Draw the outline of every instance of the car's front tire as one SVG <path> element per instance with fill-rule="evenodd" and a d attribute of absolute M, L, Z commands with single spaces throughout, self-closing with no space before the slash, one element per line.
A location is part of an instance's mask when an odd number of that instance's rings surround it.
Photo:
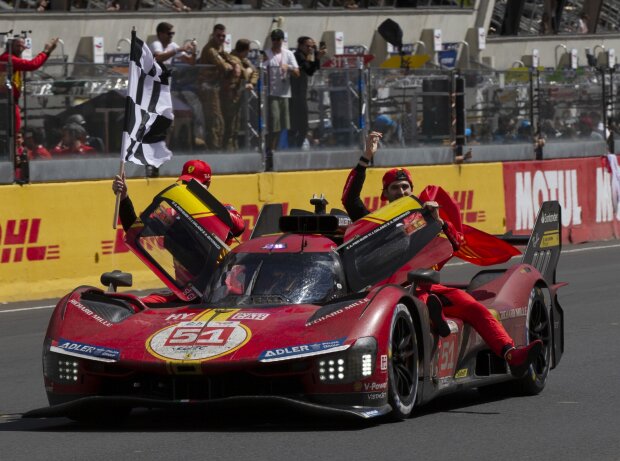
<path fill-rule="evenodd" d="M 395 306 L 392 318 L 390 334 L 388 371 L 389 375 L 388 386 L 388 400 L 392 408 L 392 416 L 397 419 L 405 419 L 410 416 L 414 407 L 417 395 L 419 371 L 418 366 L 419 359 L 418 352 L 417 337 L 411 314 L 405 305 L 400 303 Z"/>

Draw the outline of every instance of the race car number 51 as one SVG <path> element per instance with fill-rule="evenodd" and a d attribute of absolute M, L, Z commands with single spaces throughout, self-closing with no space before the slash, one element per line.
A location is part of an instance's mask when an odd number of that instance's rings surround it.
<path fill-rule="evenodd" d="M 176 327 L 171 333 L 167 340 L 164 344 L 165 346 L 184 345 L 194 344 L 199 345 L 221 345 L 226 343 L 235 329 L 234 327 L 213 328 L 209 327 L 202 329 L 199 327 Z"/>
<path fill-rule="evenodd" d="M 146 346 L 149 353 L 163 360 L 208 360 L 228 354 L 238 349 L 248 342 L 251 336 L 251 332 L 249 328 L 239 322 L 229 321 L 216 321 L 204 322 L 190 321 L 168 326 L 152 335 L 147 341 Z"/>

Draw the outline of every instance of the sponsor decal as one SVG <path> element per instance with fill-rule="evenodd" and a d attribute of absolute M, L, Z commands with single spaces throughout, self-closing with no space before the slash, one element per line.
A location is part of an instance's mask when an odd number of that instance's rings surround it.
<path fill-rule="evenodd" d="M 472 224 L 486 222 L 486 212 L 482 210 L 475 210 L 473 205 L 474 199 L 474 190 L 457 190 L 452 193 L 453 200 L 458 204 L 461 214 L 462 223 Z"/>
<path fill-rule="evenodd" d="M 369 410 L 363 412 L 362 415 L 368 417 L 379 416 L 380 414 L 381 413 L 377 410 Z"/>
<path fill-rule="evenodd" d="M 541 222 L 544 223 L 551 223 L 558 222 L 559 217 L 558 213 L 544 213 L 541 217 Z"/>
<path fill-rule="evenodd" d="M 517 308 L 513 308 L 503 311 L 500 312 L 500 316 L 501 320 L 516 318 L 521 317 L 525 317 L 527 314 L 527 307 L 519 307 Z"/>
<path fill-rule="evenodd" d="M 324 321 L 339 315 L 351 309 L 364 305 L 370 301 L 368 298 L 362 298 L 362 299 L 329 313 L 322 316 L 306 324 L 306 326 L 310 326 Z"/>
<path fill-rule="evenodd" d="M 89 317 L 107 327 L 114 325 L 105 319 L 98 315 L 75 299 L 70 299 L 68 304 L 72 305 L 81 311 Z"/>
<path fill-rule="evenodd" d="M 113 240 L 101 240 L 101 251 L 102 255 L 118 254 L 125 253 L 130 251 L 124 240 L 124 231 L 122 228 L 119 217 L 117 225 L 117 229 Z"/>
<path fill-rule="evenodd" d="M 560 242 L 560 236 L 559 231 L 555 230 L 556 231 L 548 231 L 544 233 L 542 239 L 540 243 L 540 248 L 546 248 L 559 246 Z"/>
<path fill-rule="evenodd" d="M 261 321 L 266 319 L 270 315 L 269 313 L 249 312 L 238 312 L 231 317 L 231 320 L 256 320 Z"/>
<path fill-rule="evenodd" d="M 407 235 L 411 235 L 420 229 L 426 226 L 426 222 L 420 213 L 414 213 L 413 215 L 406 217 L 403 221 L 403 230 Z"/>
<path fill-rule="evenodd" d="M 163 360 L 210 360 L 230 353 L 240 348 L 248 342 L 251 336 L 251 331 L 245 326 L 238 322 L 226 321 L 213 321 L 209 322 L 201 321 L 184 321 L 160 330 L 147 339 L 146 346 L 149 353 Z"/>
<path fill-rule="evenodd" d="M 280 359 L 298 356 L 310 355 L 338 348 L 339 350 L 346 338 L 341 338 L 336 340 L 326 341 L 302 345 L 290 346 L 282 348 L 266 350 L 261 353 L 258 360 Z"/>
<path fill-rule="evenodd" d="M 371 393 L 367 394 L 367 399 L 372 400 L 376 400 L 385 399 L 387 394 L 385 393 L 387 392 L 383 392 L 379 393 Z"/>
<path fill-rule="evenodd" d="M 81 355 L 114 360 L 118 360 L 120 356 L 120 352 L 119 350 L 98 346 L 91 345 L 67 340 L 60 338 L 57 348 L 63 351 Z"/>
<path fill-rule="evenodd" d="M 381 196 L 367 196 L 363 198 L 363 200 L 364 204 L 369 211 L 373 212 L 385 205 L 388 201 L 382 201 L 380 197 Z"/>
<path fill-rule="evenodd" d="M 269 243 L 260 248 L 270 250 L 278 250 L 285 249 L 287 248 L 287 244 L 285 243 Z"/>
<path fill-rule="evenodd" d="M 375 391 L 386 390 L 388 385 L 387 380 L 386 382 L 380 383 L 370 382 L 372 383 L 363 383 L 363 385 L 364 391 L 368 392 L 371 391 Z"/>
<path fill-rule="evenodd" d="M 166 317 L 165 321 L 181 321 L 188 320 L 192 318 L 197 314 L 193 313 L 179 313 L 177 314 L 172 314 Z"/>
<path fill-rule="evenodd" d="M 381 355 L 380 358 L 380 370 L 382 371 L 386 371 L 388 368 L 388 360 L 387 355 Z"/>
<path fill-rule="evenodd" d="M 47 260 L 55 260 L 60 259 L 60 245 L 41 245 L 39 241 L 39 236 L 42 219 L 40 218 L 26 219 L 9 219 L 4 222 L 0 221 L 0 264 L 17 263 L 29 261 L 33 262 Z"/>
<path fill-rule="evenodd" d="M 454 377 L 455 377 L 455 379 L 463 378 L 467 377 L 468 373 L 468 369 L 466 368 L 465 368 L 457 371 Z"/>
<path fill-rule="evenodd" d="M 595 222 L 600 223 L 613 222 L 614 219 L 620 221 L 620 194 L 618 194 L 617 186 L 612 176 L 606 168 L 597 167 L 596 172 L 596 209 Z"/>
<path fill-rule="evenodd" d="M 569 170 L 556 170 L 515 172 L 515 204 L 516 208 L 515 225 L 516 230 L 531 230 L 534 224 L 536 215 L 543 201 L 552 200 L 558 200 L 562 207 L 562 226 L 579 225 L 582 221 L 582 209 L 580 204 L 576 169 Z M 549 216 L 543 216 L 544 222 L 557 222 L 558 215 L 550 212 Z"/>

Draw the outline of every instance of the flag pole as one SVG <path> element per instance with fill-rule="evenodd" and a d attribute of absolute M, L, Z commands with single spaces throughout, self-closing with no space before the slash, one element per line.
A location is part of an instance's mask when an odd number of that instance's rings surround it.
<path fill-rule="evenodd" d="M 121 197 L 121 191 L 120 191 L 116 193 L 115 208 L 113 222 L 113 229 L 117 229 L 117 224 L 119 216 L 120 205 Z M 125 163 L 121 157 L 119 172 L 119 176 L 124 179 L 125 167 Z"/>
<path fill-rule="evenodd" d="M 125 161 L 126 137 L 124 133 L 128 130 L 126 125 L 127 121 L 128 97 L 126 97 L 123 135 L 121 149 L 119 175 L 124 181 L 125 165 Z M 121 193 L 120 191 L 116 193 L 115 206 L 113 220 L 113 229 L 117 229 L 117 224 L 119 216 Z M 131 60 L 131 55 L 135 42 L 136 35 L 135 26 L 134 26 L 131 33 L 130 58 Z M 128 80 L 127 91 L 129 96 L 130 85 L 131 73 L 130 71 L 128 74 Z"/>

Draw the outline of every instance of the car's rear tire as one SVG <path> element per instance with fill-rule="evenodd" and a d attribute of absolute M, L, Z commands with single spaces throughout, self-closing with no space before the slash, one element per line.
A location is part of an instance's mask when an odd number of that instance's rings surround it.
<path fill-rule="evenodd" d="M 520 390 L 527 395 L 535 395 L 541 392 L 545 386 L 550 367 L 553 342 L 552 337 L 552 327 L 550 319 L 550 310 L 546 305 L 544 295 L 540 287 L 535 287 L 531 292 L 528 310 L 526 338 L 527 343 L 540 339 L 543 343 L 543 347 L 540 353 L 528 370 L 525 376 L 519 380 Z"/>
<path fill-rule="evenodd" d="M 388 370 L 389 377 L 388 384 L 388 400 L 392 408 L 392 416 L 396 419 L 406 419 L 411 415 L 417 398 L 418 380 L 419 374 L 418 365 L 419 361 L 416 331 L 408 308 L 402 304 L 397 304 L 394 309 L 391 325 L 390 334 Z"/>

